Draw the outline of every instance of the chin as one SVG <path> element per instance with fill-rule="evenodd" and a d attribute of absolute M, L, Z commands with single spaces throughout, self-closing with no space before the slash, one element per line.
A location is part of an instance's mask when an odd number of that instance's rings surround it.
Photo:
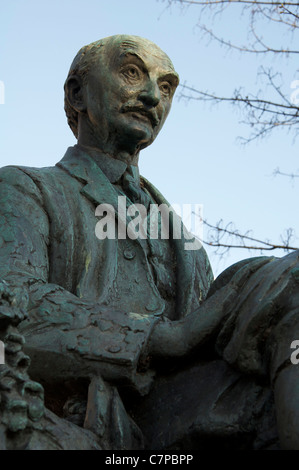
<path fill-rule="evenodd" d="M 126 139 L 132 144 L 141 148 L 143 148 L 149 145 L 153 142 L 154 138 L 153 132 L 151 128 L 151 130 L 147 127 L 145 126 L 138 125 L 134 126 L 130 126 L 127 130 L 126 135 Z"/>
<path fill-rule="evenodd" d="M 155 136 L 152 136 L 151 138 L 140 142 L 139 145 L 139 149 L 141 150 L 147 147 L 153 143 L 155 139 Z"/>

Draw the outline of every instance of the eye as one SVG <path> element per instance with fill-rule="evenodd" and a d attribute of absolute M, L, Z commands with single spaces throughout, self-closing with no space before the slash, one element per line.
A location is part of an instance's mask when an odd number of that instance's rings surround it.
<path fill-rule="evenodd" d="M 169 82 L 162 82 L 159 86 L 161 91 L 163 95 L 167 96 L 171 95 L 172 88 Z"/>
<path fill-rule="evenodd" d="M 141 75 L 141 73 L 140 69 L 136 66 L 132 64 L 130 64 L 123 68 L 122 71 L 123 75 L 127 78 L 131 80 L 139 80 Z"/>

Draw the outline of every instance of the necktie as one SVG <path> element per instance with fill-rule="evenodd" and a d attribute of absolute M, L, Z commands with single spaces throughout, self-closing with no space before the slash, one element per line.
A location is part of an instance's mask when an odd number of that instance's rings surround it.
<path fill-rule="evenodd" d="M 130 200 L 134 203 L 138 203 L 144 205 L 148 209 L 150 202 L 150 198 L 141 188 L 138 181 L 139 179 L 138 174 L 138 170 L 129 165 L 123 176 L 123 188 Z"/>

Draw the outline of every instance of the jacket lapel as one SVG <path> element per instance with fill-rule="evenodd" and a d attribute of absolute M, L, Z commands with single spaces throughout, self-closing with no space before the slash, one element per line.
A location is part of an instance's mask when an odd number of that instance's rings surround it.
<path fill-rule="evenodd" d="M 95 204 L 99 204 L 104 203 L 112 205 L 117 212 L 118 200 L 118 194 L 114 187 L 99 167 L 88 154 L 75 147 L 70 147 L 61 161 L 56 165 L 64 169 L 72 176 L 86 184 L 82 188 L 80 193 L 84 195 Z"/>
<path fill-rule="evenodd" d="M 96 205 L 103 204 L 109 204 L 114 208 L 115 214 L 124 227 L 127 227 L 131 219 L 127 215 L 126 207 L 124 207 L 119 211 L 118 199 L 119 195 L 113 184 L 109 180 L 100 168 L 89 155 L 77 147 L 69 147 L 64 157 L 57 165 L 62 168 L 74 177 L 83 183 L 87 183 L 82 188 L 80 192 Z M 144 240 L 137 238 L 136 241 L 144 248 Z"/>

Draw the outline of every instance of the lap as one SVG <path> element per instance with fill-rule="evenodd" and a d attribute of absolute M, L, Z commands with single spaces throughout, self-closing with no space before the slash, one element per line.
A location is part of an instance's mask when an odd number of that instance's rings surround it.
<path fill-rule="evenodd" d="M 208 448 L 229 449 L 259 449 L 277 445 L 277 436 L 272 392 L 269 386 L 255 378 L 242 375 L 220 359 L 204 362 L 156 379 L 154 387 L 148 396 L 136 400 L 133 405 L 127 403 L 126 407 L 145 436 L 146 447 L 150 449 L 183 449 L 204 450 Z"/>

